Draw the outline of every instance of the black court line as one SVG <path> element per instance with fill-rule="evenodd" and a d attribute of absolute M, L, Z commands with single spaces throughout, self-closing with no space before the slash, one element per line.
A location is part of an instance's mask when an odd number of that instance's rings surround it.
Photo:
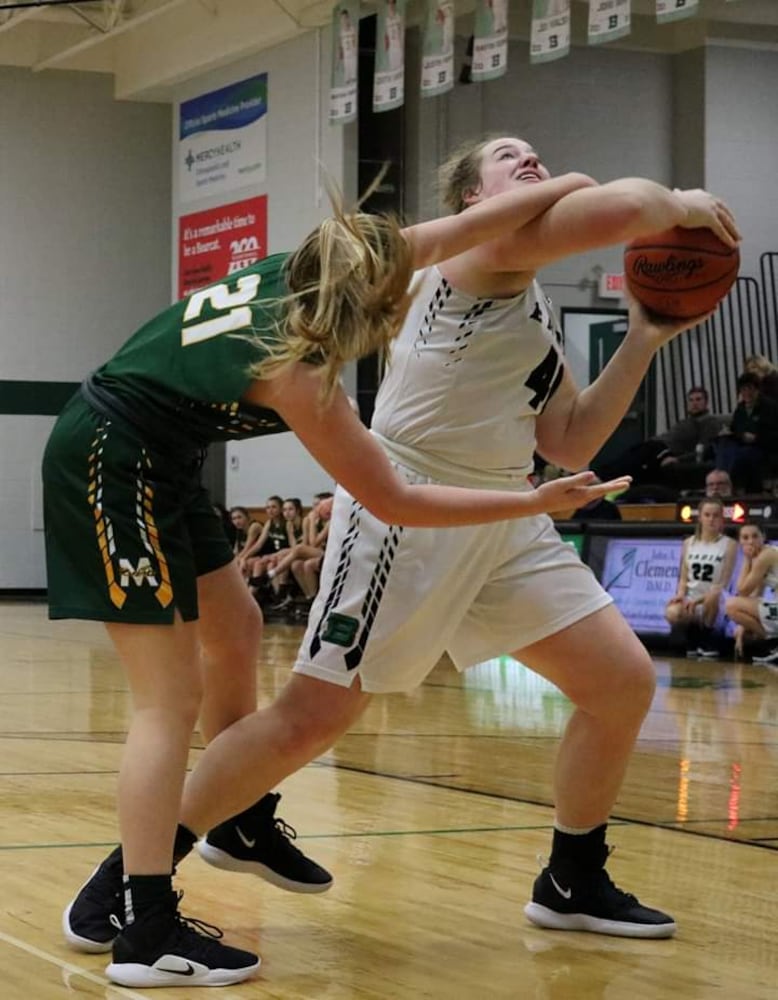
<path fill-rule="evenodd" d="M 426 779 L 399 775 L 321 760 L 316 760 L 317 765 L 338 770 L 399 781 L 487 798 L 550 809 L 554 807 L 551 802 L 507 795 L 502 793 L 446 784 Z M 774 847 L 770 845 L 756 842 L 751 839 L 740 840 L 705 831 L 689 829 L 690 825 L 704 823 L 721 823 L 730 821 L 726 815 L 713 819 L 686 821 L 683 826 L 676 825 L 677 820 L 648 820 L 638 819 L 613 813 L 608 820 L 609 825 L 619 823 L 689 834 L 719 841 L 729 844 L 737 844 L 778 851 L 778 844 Z M 750 820 L 740 817 L 738 821 L 739 825 L 748 822 L 769 822 L 778 821 L 778 817 L 757 818 Z M 549 822 L 548 829 L 553 825 Z"/>

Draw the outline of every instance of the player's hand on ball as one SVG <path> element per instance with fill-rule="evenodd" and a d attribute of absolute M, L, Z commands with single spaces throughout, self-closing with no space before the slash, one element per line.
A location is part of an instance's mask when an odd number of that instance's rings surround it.
<path fill-rule="evenodd" d="M 678 224 L 683 228 L 708 228 L 728 246 L 735 247 L 742 238 L 731 210 L 722 200 L 702 189 L 676 190 L 675 193 L 683 202 L 687 210 L 687 219 Z"/>
<path fill-rule="evenodd" d="M 559 478 L 543 484 L 537 488 L 538 498 L 541 504 L 541 509 L 549 513 L 571 509 L 576 509 L 604 497 L 609 493 L 622 492 L 630 486 L 633 477 L 624 476 L 602 483 L 593 471 L 586 471 L 573 475 Z"/>
<path fill-rule="evenodd" d="M 680 334 L 706 321 L 715 313 L 715 309 L 697 317 L 686 319 L 674 319 L 654 314 L 644 307 L 627 291 L 625 296 L 627 300 L 629 315 L 629 335 L 638 335 L 647 340 L 655 351 Z"/>

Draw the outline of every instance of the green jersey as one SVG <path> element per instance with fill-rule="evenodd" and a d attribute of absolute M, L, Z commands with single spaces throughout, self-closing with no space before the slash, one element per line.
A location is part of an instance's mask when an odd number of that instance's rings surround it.
<path fill-rule="evenodd" d="M 283 269 L 289 254 L 276 254 L 182 299 L 141 327 L 109 361 L 95 372 L 86 383 L 84 395 L 98 409 L 135 425 L 151 440 L 163 445 L 203 447 L 214 441 L 258 436 L 288 429 L 276 412 L 239 402 L 252 380 L 250 367 L 268 355 L 266 346 L 278 340 L 276 301 L 287 293 Z"/>

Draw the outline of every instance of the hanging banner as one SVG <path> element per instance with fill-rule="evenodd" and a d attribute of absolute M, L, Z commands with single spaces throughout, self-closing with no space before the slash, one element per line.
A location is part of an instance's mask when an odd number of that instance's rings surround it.
<path fill-rule="evenodd" d="M 588 44 L 596 44 L 613 41 L 626 35 L 630 32 L 631 20 L 631 0 L 590 0 L 589 9 L 588 32 Z"/>
<path fill-rule="evenodd" d="M 356 120 L 357 112 L 358 37 L 360 0 L 343 0 L 334 6 L 332 16 L 332 63 L 329 114 L 330 124 L 345 124 Z"/>
<path fill-rule="evenodd" d="M 698 0 L 656 0 L 656 10 L 657 22 L 662 23 L 668 22 L 692 16 L 697 12 L 698 6 Z"/>
<path fill-rule="evenodd" d="M 508 0 L 477 0 L 475 12 L 473 49 L 471 71 L 472 82 L 479 82 L 497 78 L 505 74 L 507 67 L 508 39 Z"/>
<path fill-rule="evenodd" d="M 179 299 L 228 275 L 236 272 L 267 256 L 267 195 L 257 197 L 183 216 L 179 218 L 178 295 Z"/>
<path fill-rule="evenodd" d="M 445 93 L 454 87 L 454 0 L 426 0 L 424 12 L 422 50 L 421 95 L 427 97 Z"/>
<path fill-rule="evenodd" d="M 536 63 L 550 61 L 567 56 L 570 48 L 570 0 L 533 0 L 532 12 L 530 52 L 530 63 Z"/>
<path fill-rule="evenodd" d="M 186 202 L 210 197 L 263 182 L 266 178 L 266 157 L 267 95 L 268 75 L 264 73 L 181 103 L 179 113 L 178 173 L 180 201 Z"/>
<path fill-rule="evenodd" d="M 406 0 L 384 0 L 379 4 L 377 16 L 375 66 L 373 92 L 373 112 L 385 111 L 402 106 L 404 99 L 404 69 L 405 11 Z"/>

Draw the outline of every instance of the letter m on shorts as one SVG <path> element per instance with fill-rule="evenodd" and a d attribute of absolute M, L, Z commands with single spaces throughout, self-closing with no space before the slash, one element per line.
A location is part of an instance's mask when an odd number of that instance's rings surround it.
<path fill-rule="evenodd" d="M 138 560 L 137 566 L 133 566 L 132 562 L 128 559 L 124 558 L 119 558 L 120 580 L 120 584 L 122 588 L 128 588 L 130 583 L 130 577 L 134 581 L 135 585 L 140 587 L 146 582 L 151 586 L 156 588 L 158 584 L 154 571 L 151 566 L 149 559 L 144 556 Z"/>

